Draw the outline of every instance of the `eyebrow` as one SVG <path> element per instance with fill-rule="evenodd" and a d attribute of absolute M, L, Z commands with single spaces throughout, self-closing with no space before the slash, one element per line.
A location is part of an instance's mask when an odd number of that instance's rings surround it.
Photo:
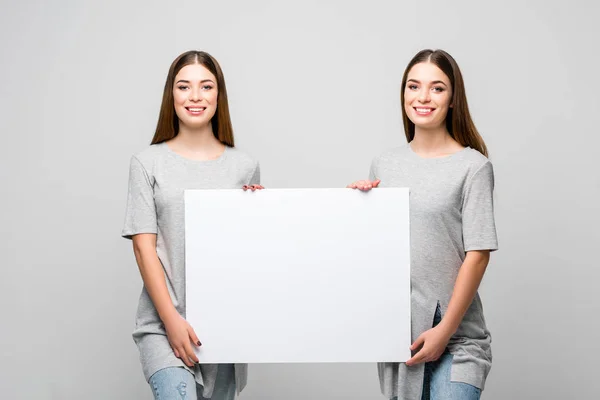
<path fill-rule="evenodd" d="M 179 80 L 175 83 L 177 84 L 178 83 L 185 83 L 189 84 L 191 82 L 187 80 Z M 202 83 L 209 82 L 213 83 L 215 82 L 210 79 L 206 79 L 199 82 Z"/>
<path fill-rule="evenodd" d="M 432 81 L 431 84 L 443 84 L 445 86 L 449 86 L 446 83 L 440 80 L 435 80 L 437 81 Z M 407 83 L 408 82 L 413 82 L 418 83 L 420 84 L 421 82 L 419 80 L 413 79 L 408 79 Z"/>

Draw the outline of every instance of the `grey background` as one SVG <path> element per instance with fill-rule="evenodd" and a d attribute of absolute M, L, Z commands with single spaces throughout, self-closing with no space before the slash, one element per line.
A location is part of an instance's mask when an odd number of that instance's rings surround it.
<path fill-rule="evenodd" d="M 338 187 L 367 176 L 370 159 L 384 149 L 403 143 L 398 88 L 405 65 L 418 50 L 427 47 L 447 49 L 458 61 L 464 73 L 472 114 L 490 149 L 496 173 L 496 214 L 501 250 L 494 254 L 481 291 L 493 340 L 494 364 L 483 399 L 548 399 L 589 398 L 600 391 L 597 369 L 599 304 L 597 295 L 600 179 L 597 166 L 599 107 L 597 24 L 600 6 L 592 1 L 413 2 L 301 1 L 141 2 L 39 1 L 3 1 L 0 16 L 0 68 L 1 196 L 0 361 L 0 398 L 11 399 L 150 399 L 130 334 L 141 283 L 130 244 L 119 237 L 124 214 L 129 156 L 148 145 L 156 124 L 162 88 L 170 62 L 180 53 L 191 48 L 207 50 L 219 60 L 225 72 L 237 145 L 261 161 L 264 186 L 273 188 Z M 251 365 L 249 384 L 241 399 L 380 399 L 376 370 L 373 364 Z"/>

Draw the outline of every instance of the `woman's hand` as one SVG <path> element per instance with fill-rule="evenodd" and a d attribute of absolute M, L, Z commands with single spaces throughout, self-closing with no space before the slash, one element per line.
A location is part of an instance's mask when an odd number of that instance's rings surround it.
<path fill-rule="evenodd" d="M 366 180 L 360 180 L 352 183 L 347 186 L 347 188 L 358 189 L 362 191 L 368 191 L 372 189 L 377 187 L 381 181 L 378 179 L 374 181 Z"/>
<path fill-rule="evenodd" d="M 194 347 L 199 347 L 201 344 L 192 327 L 179 313 L 175 312 L 163 321 L 167 334 L 168 341 L 174 352 L 176 357 L 180 358 L 188 367 L 193 367 L 194 363 L 198 363 L 199 361 L 194 351 Z"/>
<path fill-rule="evenodd" d="M 436 361 L 443 354 L 452 335 L 453 334 L 444 329 L 444 327 L 439 324 L 438 325 L 422 333 L 410 347 L 410 351 L 414 351 L 420 348 L 420 350 L 410 359 L 406 363 L 407 366 L 412 366 L 420 363 Z"/>
<path fill-rule="evenodd" d="M 245 185 L 241 188 L 245 191 L 250 190 L 254 192 L 256 190 L 261 190 L 265 188 L 261 185 L 255 184 L 257 185 Z"/>

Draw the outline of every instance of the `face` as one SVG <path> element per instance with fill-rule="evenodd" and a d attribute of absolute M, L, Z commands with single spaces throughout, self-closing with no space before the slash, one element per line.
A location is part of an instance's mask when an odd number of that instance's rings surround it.
<path fill-rule="evenodd" d="M 434 64 L 429 62 L 417 63 L 412 67 L 407 76 L 406 85 L 404 89 L 404 105 L 405 111 L 409 119 L 418 127 L 422 129 L 435 129 L 445 126 L 445 122 L 448 110 L 451 106 L 452 94 L 452 90 L 449 78 L 445 75 L 443 71 Z"/>
<path fill-rule="evenodd" d="M 176 76 L 173 89 L 174 107 L 181 124 L 189 128 L 200 128 L 207 125 L 210 122 L 216 111 L 218 94 L 217 79 L 207 68 L 200 64 L 191 64 L 182 68 Z"/>

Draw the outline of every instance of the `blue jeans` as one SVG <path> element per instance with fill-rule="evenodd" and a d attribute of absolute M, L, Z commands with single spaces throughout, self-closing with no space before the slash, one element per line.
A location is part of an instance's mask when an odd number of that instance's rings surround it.
<path fill-rule="evenodd" d="M 479 400 L 481 395 L 481 389 L 463 382 L 451 382 L 451 370 L 453 355 L 446 350 L 439 359 L 433 362 L 425 363 L 424 370 L 424 380 L 421 400 Z M 436 326 L 441 320 L 441 310 L 438 303 L 434 318 L 433 326 Z M 391 400 L 397 400 L 397 397 L 393 399 Z"/>
<path fill-rule="evenodd" d="M 446 351 L 438 360 L 431 362 L 425 364 L 425 368 L 424 383 L 422 395 L 422 400 L 479 400 L 481 395 L 481 390 L 474 386 L 464 383 L 451 381 L 451 370 L 453 355 Z"/>
<path fill-rule="evenodd" d="M 182 367 L 170 367 L 159 370 L 150 377 L 149 381 L 155 400 L 207 400 L 202 395 L 203 387 L 197 384 L 193 375 L 188 371 Z M 233 364 L 219 364 L 217 376 L 214 389 L 211 400 L 233 400 L 236 392 L 236 388 L 234 368 Z"/>

